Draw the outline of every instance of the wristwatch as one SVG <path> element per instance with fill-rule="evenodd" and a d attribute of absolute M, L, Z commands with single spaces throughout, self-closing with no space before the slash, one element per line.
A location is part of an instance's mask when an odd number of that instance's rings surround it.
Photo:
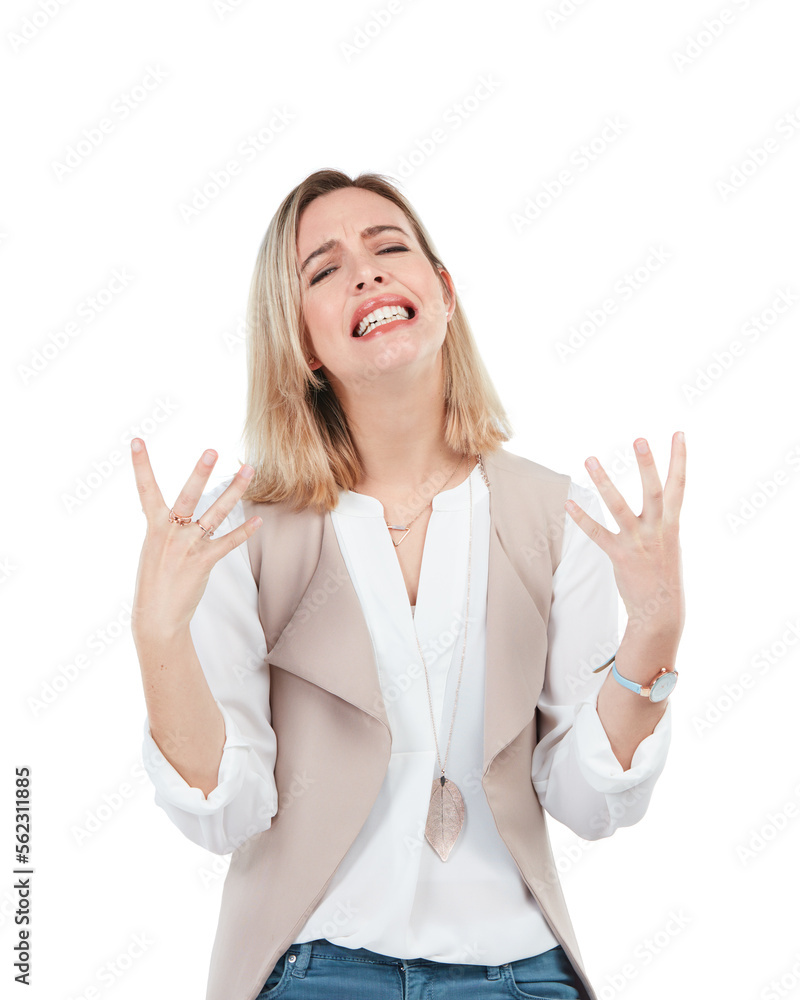
<path fill-rule="evenodd" d="M 617 670 L 615 660 L 616 654 L 600 667 L 592 671 L 597 672 L 604 669 L 613 662 L 612 672 L 616 680 L 624 687 L 644 697 L 649 697 L 650 702 L 659 702 L 665 700 L 672 692 L 677 682 L 678 672 L 672 668 L 662 667 L 648 685 L 639 684 L 623 677 Z"/>

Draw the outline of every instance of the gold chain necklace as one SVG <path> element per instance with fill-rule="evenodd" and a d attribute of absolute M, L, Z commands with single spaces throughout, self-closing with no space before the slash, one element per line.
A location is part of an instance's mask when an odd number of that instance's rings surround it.
<path fill-rule="evenodd" d="M 428 505 L 431 501 L 428 501 L 422 509 L 405 525 L 395 525 L 385 522 L 388 530 L 402 530 L 404 533 L 398 541 L 391 539 L 395 547 L 398 547 L 410 531 L 410 527 L 417 518 L 427 509 Z M 451 480 L 462 463 L 465 458 L 461 457 L 450 476 L 442 488 L 443 491 Z M 353 490 L 353 492 L 359 493 L 359 491 Z"/>

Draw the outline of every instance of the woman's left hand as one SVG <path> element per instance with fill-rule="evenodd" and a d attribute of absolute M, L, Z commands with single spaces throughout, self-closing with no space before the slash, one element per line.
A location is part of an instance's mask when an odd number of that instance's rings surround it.
<path fill-rule="evenodd" d="M 682 432 L 673 434 L 670 461 L 666 484 L 663 490 L 656 468 L 654 458 L 644 437 L 635 440 L 634 447 L 643 486 L 643 510 L 639 516 L 635 516 L 596 458 L 586 459 L 586 468 L 620 529 L 617 534 L 599 524 L 578 505 L 567 500 L 566 507 L 573 520 L 611 559 L 618 590 L 628 613 L 628 629 L 643 629 L 641 636 L 677 645 L 683 629 L 685 615 L 679 535 L 679 517 L 685 486 L 686 450 Z"/>

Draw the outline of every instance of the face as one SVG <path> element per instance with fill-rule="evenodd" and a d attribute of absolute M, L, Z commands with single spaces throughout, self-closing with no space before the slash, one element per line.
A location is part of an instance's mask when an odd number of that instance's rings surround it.
<path fill-rule="evenodd" d="M 438 275 L 414 237 L 409 223 L 399 206 L 373 192 L 348 187 L 320 196 L 308 205 L 300 218 L 296 245 L 302 295 L 306 356 L 314 356 L 313 369 L 322 367 L 330 382 L 345 389 L 386 379 L 399 372 L 412 373 L 437 360 L 446 332 L 446 324 L 455 309 L 455 292 L 449 273 L 440 271 L 451 296 L 447 296 Z"/>

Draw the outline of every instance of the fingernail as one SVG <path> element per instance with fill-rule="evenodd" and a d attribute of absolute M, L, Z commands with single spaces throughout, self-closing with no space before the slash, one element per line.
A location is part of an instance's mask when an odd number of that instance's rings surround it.
<path fill-rule="evenodd" d="M 202 459 L 203 462 L 208 465 L 213 465 L 216 457 L 214 451 L 210 450 L 206 450 L 203 454 Z"/>
<path fill-rule="evenodd" d="M 677 433 L 677 439 L 679 443 L 685 443 L 685 437 L 684 432 L 680 431 L 678 432 Z"/>
<path fill-rule="evenodd" d="M 134 452 L 140 452 L 142 449 L 142 443 L 140 439 L 134 438 L 131 442 L 131 447 Z"/>
<path fill-rule="evenodd" d="M 641 454 L 646 454 L 648 451 L 648 445 L 646 440 L 642 439 L 636 442 L 636 447 L 637 451 Z"/>
<path fill-rule="evenodd" d="M 253 476 L 255 470 L 252 466 L 248 465 L 243 465 L 240 471 L 242 475 L 249 479 Z"/>
<path fill-rule="evenodd" d="M 591 470 L 595 469 L 600 465 L 596 458 L 590 456 L 586 461 L 586 467 Z"/>

